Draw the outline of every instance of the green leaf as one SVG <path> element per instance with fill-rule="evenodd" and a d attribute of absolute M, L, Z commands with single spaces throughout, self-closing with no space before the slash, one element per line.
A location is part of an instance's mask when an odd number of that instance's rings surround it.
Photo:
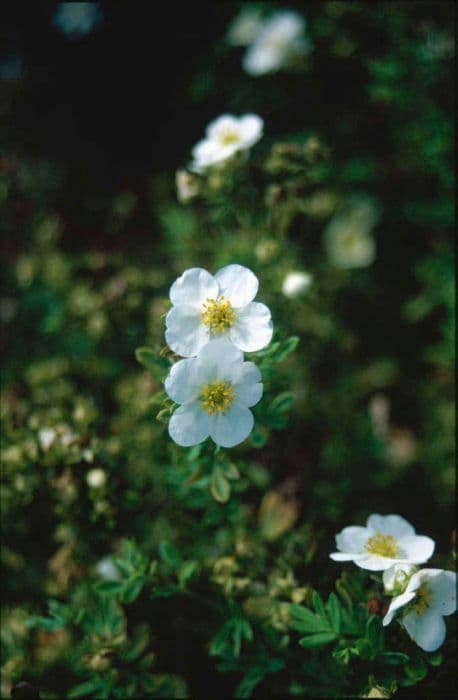
<path fill-rule="evenodd" d="M 154 377 L 159 380 L 162 380 L 164 376 L 170 368 L 170 364 L 169 360 L 161 356 L 159 353 L 148 347 L 141 347 L 136 349 L 135 354 L 137 361 L 150 371 Z"/>
<path fill-rule="evenodd" d="M 166 541 L 161 541 L 159 545 L 159 554 L 162 560 L 167 564 L 173 568 L 178 569 L 182 563 L 182 559 L 180 554 L 178 550 L 170 543 Z"/>
<path fill-rule="evenodd" d="M 269 435 L 266 430 L 259 427 L 256 427 L 252 432 L 250 436 L 250 441 L 253 447 L 257 448 L 261 448 L 265 446 L 268 440 Z"/>
<path fill-rule="evenodd" d="M 279 350 L 275 355 L 275 362 L 280 362 L 287 358 L 297 347 L 299 342 L 299 337 L 295 336 L 292 336 L 286 340 L 281 346 Z"/>
<path fill-rule="evenodd" d="M 317 613 L 321 617 L 325 620 L 327 619 L 324 603 L 320 595 L 317 591 L 313 591 L 312 596 L 312 604 Z"/>
<path fill-rule="evenodd" d="M 375 652 L 378 653 L 382 650 L 384 638 L 382 622 L 381 617 L 374 615 L 367 620 L 366 627 L 366 635 Z"/>
<path fill-rule="evenodd" d="M 337 597 L 334 593 L 331 593 L 328 600 L 326 607 L 328 612 L 328 617 L 331 621 L 331 625 L 336 634 L 339 634 L 341 630 L 342 614 L 341 609 L 341 605 Z"/>
<path fill-rule="evenodd" d="M 392 665 L 398 665 L 406 663 L 409 661 L 409 657 L 405 654 L 400 652 L 384 652 L 378 655 L 378 659 L 384 663 Z"/>
<path fill-rule="evenodd" d="M 77 698 L 86 696 L 92 694 L 100 689 L 100 680 L 97 678 L 93 678 L 78 685 L 73 687 L 67 694 L 67 698 Z"/>
<path fill-rule="evenodd" d="M 334 632 L 324 632 L 310 635 L 299 640 L 299 644 L 304 648 L 311 648 L 328 644 L 336 639 L 336 636 Z"/>
<path fill-rule="evenodd" d="M 294 395 L 290 392 L 282 392 L 274 398 L 270 405 L 269 410 L 273 413 L 284 413 L 290 409 L 294 402 Z"/>
<path fill-rule="evenodd" d="M 325 619 L 306 608 L 298 605 L 292 604 L 290 607 L 290 611 L 293 619 L 291 624 L 291 628 L 299 632 L 330 632 L 332 631 L 326 619 Z"/>
<path fill-rule="evenodd" d="M 140 594 L 143 587 L 145 583 L 145 578 L 142 576 L 136 576 L 125 582 L 124 586 L 124 590 L 121 597 L 122 602 L 128 604 L 134 601 Z"/>
<path fill-rule="evenodd" d="M 231 492 L 231 486 L 224 473 L 223 469 L 217 465 L 213 470 L 210 481 L 210 492 L 215 500 L 220 503 L 225 503 L 229 500 Z"/>
<path fill-rule="evenodd" d="M 180 586 L 185 586 L 189 580 L 195 576 L 199 569 L 199 565 L 197 561 L 190 560 L 184 562 L 180 569 L 178 573 L 178 578 Z"/>
<path fill-rule="evenodd" d="M 124 590 L 125 582 L 117 580 L 103 580 L 95 584 L 94 588 L 98 593 L 105 594 L 110 594 L 114 595 L 122 593 Z"/>

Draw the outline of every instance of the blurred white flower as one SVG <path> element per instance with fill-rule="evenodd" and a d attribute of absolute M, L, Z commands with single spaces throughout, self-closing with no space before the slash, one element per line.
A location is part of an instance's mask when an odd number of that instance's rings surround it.
<path fill-rule="evenodd" d="M 374 514 L 368 517 L 366 527 L 354 526 L 345 527 L 336 537 L 336 543 L 338 551 L 329 556 L 336 561 L 353 561 L 358 567 L 374 571 L 379 571 L 387 569 L 397 563 L 406 564 L 419 564 L 425 562 L 432 556 L 435 546 L 434 541 L 429 537 L 416 535 L 413 526 L 399 515 L 389 515 L 385 516 Z"/>
<path fill-rule="evenodd" d="M 89 471 L 86 476 L 87 483 L 90 487 L 95 489 L 103 487 L 106 484 L 107 478 L 106 472 L 100 468 L 94 468 Z"/>
<path fill-rule="evenodd" d="M 222 163 L 233 156 L 238 152 L 247 150 L 262 138 L 263 122 L 262 118 L 254 114 L 247 114 L 239 118 L 225 113 L 209 124 L 206 130 L 206 137 L 195 145 L 192 151 L 193 161 L 191 168 L 196 172 L 200 172 L 211 166 Z"/>
<path fill-rule="evenodd" d="M 50 448 L 54 441 L 56 437 L 56 431 L 51 428 L 42 428 L 38 433 L 38 440 L 42 449 L 46 451 Z"/>
<path fill-rule="evenodd" d="M 383 440 L 388 435 L 389 427 L 390 405 L 388 397 L 382 394 L 378 393 L 372 396 L 369 402 L 369 415 L 371 420 L 373 432 L 376 437 Z"/>
<path fill-rule="evenodd" d="M 186 203 L 192 199 L 197 195 L 199 190 L 197 178 L 191 173 L 185 170 L 177 170 L 175 178 L 175 182 L 177 190 L 177 197 L 180 203 Z"/>
<path fill-rule="evenodd" d="M 295 298 L 308 290 L 312 283 L 313 278 L 310 273 L 298 271 L 287 273 L 282 285 L 282 291 L 284 295 L 290 298 Z"/>
<path fill-rule="evenodd" d="M 169 434 L 176 443 L 185 447 L 198 444 L 210 436 L 215 443 L 224 447 L 232 447 L 242 442 L 251 432 L 254 422 L 253 413 L 248 409 L 261 399 L 263 391 L 260 372 L 254 363 L 243 361 L 243 353 L 228 341 L 217 339 L 206 344 L 195 358 L 178 361 L 172 368 L 165 382 L 165 389 L 172 400 L 182 405 L 174 412 L 169 422 Z"/>
<path fill-rule="evenodd" d="M 309 53 L 312 47 L 311 41 L 305 35 L 306 22 L 303 16 L 293 11 L 285 10 L 276 13 L 262 25 L 255 37 L 253 42 L 247 49 L 243 58 L 242 64 L 245 71 L 252 76 L 259 76 L 293 66 L 298 60 Z"/>
<path fill-rule="evenodd" d="M 412 575 L 416 572 L 418 567 L 410 564 L 394 564 L 394 565 L 385 570 L 382 577 L 384 586 L 385 593 L 392 596 L 397 596 L 404 592 Z"/>
<path fill-rule="evenodd" d="M 105 557 L 98 562 L 96 566 L 96 571 L 102 578 L 110 580 L 120 580 L 121 576 L 120 572 L 110 557 Z"/>
<path fill-rule="evenodd" d="M 94 27 L 101 22 L 103 15 L 98 3 L 90 2 L 62 2 L 57 5 L 53 18 L 54 25 L 67 36 L 71 38 L 78 38 L 91 32 Z"/>
<path fill-rule="evenodd" d="M 443 644 L 446 634 L 446 628 L 443 616 L 452 615 L 456 610 L 456 573 L 437 569 L 423 569 L 412 575 L 404 592 L 394 598 L 383 620 L 383 626 L 388 625 L 394 617 L 396 612 L 402 608 L 408 606 L 401 618 L 400 622 L 414 642 L 426 652 L 432 652 L 436 650 Z"/>
<path fill-rule="evenodd" d="M 229 26 L 227 34 L 227 42 L 233 46 L 246 46 L 254 40 L 259 30 L 263 24 L 262 14 L 259 9 L 252 7 L 244 7 L 241 11 L 233 20 Z"/>
<path fill-rule="evenodd" d="M 240 265 L 232 264 L 221 269 L 213 276 L 203 268 L 192 268 L 185 271 L 171 286 L 170 296 L 173 306 L 166 315 L 166 340 L 172 350 L 183 357 L 194 357 L 208 341 L 214 338 L 228 339 L 244 352 L 251 352 L 260 350 L 269 344 L 273 333 L 273 328 L 270 311 L 264 304 L 252 301 L 257 294 L 259 281 L 252 271 Z"/>
<path fill-rule="evenodd" d="M 332 218 L 324 230 L 324 243 L 330 262 L 337 267 L 344 268 L 355 268 L 368 266 L 375 260 L 376 252 L 376 246 L 372 231 L 380 216 L 380 208 L 374 200 L 368 197 L 354 196 L 347 199 Z"/>

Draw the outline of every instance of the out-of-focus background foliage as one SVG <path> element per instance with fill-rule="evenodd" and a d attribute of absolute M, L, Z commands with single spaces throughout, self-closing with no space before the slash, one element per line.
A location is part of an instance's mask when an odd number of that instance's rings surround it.
<path fill-rule="evenodd" d="M 225 650 L 224 637 L 214 638 L 232 610 L 242 611 L 255 631 L 260 607 L 275 602 L 262 648 L 281 647 L 269 634 L 286 634 L 281 602 L 301 602 L 311 585 L 327 595 L 342 569 L 328 559 L 336 532 L 349 523 L 362 524 L 370 512 L 399 513 L 437 541 L 433 566 L 452 569 L 454 469 L 454 319 L 452 110 L 453 2 L 290 2 L 287 7 L 304 14 L 313 48 L 303 69 L 252 78 L 241 67 L 242 50 L 226 42 L 228 26 L 240 9 L 237 2 L 150 6 L 140 3 L 102 3 L 92 31 L 75 37 L 57 25 L 55 3 L 15 4 L 1 10 L 0 83 L 0 193 L 3 271 L 0 298 L 2 369 L 2 697 L 9 697 L 12 685 L 25 678 L 39 686 L 43 697 L 61 697 L 79 683 L 100 681 L 99 694 L 116 687 L 116 697 L 231 695 L 245 672 L 236 652 L 217 670 Z M 251 267 L 260 279 L 260 298 L 270 306 L 279 339 L 297 334 L 300 344 L 284 363 L 278 388 L 294 393 L 288 421 L 260 421 L 250 441 L 233 452 L 241 475 L 227 504 L 216 503 L 192 472 L 192 455 L 171 445 L 152 399 L 161 386 L 134 358 L 137 346 L 163 347 L 163 320 L 170 284 L 186 267 L 201 266 L 213 271 L 232 261 Z M 195 202 L 179 203 L 175 189 L 175 170 L 188 164 L 191 149 L 212 119 L 223 113 L 257 112 L 265 120 L 265 135 L 248 159 L 206 182 Z M 376 242 L 375 260 L 351 269 L 333 264 L 328 232 L 349 219 Z M 258 696 L 306 693 L 286 666 L 261 664 L 257 644 Z M 452 673 L 447 662 L 424 679 L 425 694 L 449 692 Z M 283 283 L 291 270 L 310 273 L 312 285 L 296 297 L 283 294 Z M 118 583 L 117 602 L 106 596 L 106 610 L 93 594 L 101 581 Z M 234 637 L 250 663 L 250 632 L 242 625 Z M 33 624 L 33 616 L 47 615 L 49 598 L 55 603 L 47 624 Z M 252 3 L 265 14 L 286 6 L 278 3 Z"/>

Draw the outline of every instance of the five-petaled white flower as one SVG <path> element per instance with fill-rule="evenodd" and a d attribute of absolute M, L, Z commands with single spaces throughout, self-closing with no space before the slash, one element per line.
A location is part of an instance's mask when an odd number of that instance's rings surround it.
<path fill-rule="evenodd" d="M 263 130 L 263 119 L 256 114 L 247 114 L 238 118 L 232 115 L 223 114 L 207 126 L 205 139 L 198 142 L 192 150 L 193 160 L 191 169 L 199 173 L 209 167 L 223 163 L 238 152 L 247 150 L 260 140 Z"/>
<path fill-rule="evenodd" d="M 399 515 L 389 515 L 385 516 L 374 514 L 368 518 L 366 527 L 350 526 L 343 529 L 336 537 L 336 547 L 341 551 L 330 554 L 331 558 L 336 561 L 353 561 L 358 567 L 374 571 L 382 571 L 397 563 L 406 564 L 419 564 L 428 560 L 434 552 L 435 542 L 429 537 L 416 535 L 413 526 Z"/>
<path fill-rule="evenodd" d="M 360 195 L 355 195 L 347 198 L 326 226 L 324 233 L 324 243 L 330 262 L 337 267 L 348 269 L 368 266 L 374 262 L 376 255 L 376 243 L 372 231 L 380 216 L 380 208 L 373 198 Z"/>
<path fill-rule="evenodd" d="M 173 284 L 170 290 L 170 296 L 173 306 L 166 315 L 166 340 L 172 351 L 184 357 L 196 356 L 208 341 L 216 338 L 230 340 L 236 347 L 245 352 L 257 351 L 267 346 L 272 338 L 273 328 L 270 311 L 264 304 L 252 301 L 258 290 L 258 279 L 250 269 L 237 264 L 231 264 L 221 269 L 213 276 L 203 268 L 192 268 L 185 271 Z"/>
<path fill-rule="evenodd" d="M 443 617 L 454 613 L 456 609 L 456 573 L 437 569 L 422 569 L 412 575 L 404 591 L 393 599 L 383 621 L 384 627 L 390 623 L 398 610 L 407 606 L 400 620 L 409 635 L 424 651 L 432 652 L 438 649 L 444 641 L 446 633 L 446 627 Z"/>
<path fill-rule="evenodd" d="M 298 59 L 308 54 L 312 47 L 310 40 L 305 35 L 306 20 L 301 15 L 293 11 L 280 11 L 275 14 L 262 25 L 253 42 L 244 55 L 242 63 L 246 72 L 253 76 L 257 76 L 269 73 L 292 66 Z"/>
<path fill-rule="evenodd" d="M 244 362 L 242 352 L 226 340 L 216 339 L 207 343 L 195 358 L 181 360 L 174 364 L 165 382 L 165 389 L 172 400 L 182 405 L 174 412 L 169 422 L 169 434 L 176 443 L 184 447 L 198 444 L 210 436 L 215 443 L 223 447 L 232 447 L 243 441 L 250 433 L 253 427 L 254 419 L 249 407 L 254 406 L 261 398 L 263 391 L 260 371 L 253 362 Z"/>

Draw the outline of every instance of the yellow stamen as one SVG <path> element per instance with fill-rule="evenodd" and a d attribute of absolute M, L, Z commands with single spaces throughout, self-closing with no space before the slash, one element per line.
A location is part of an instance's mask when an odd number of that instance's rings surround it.
<path fill-rule="evenodd" d="M 412 606 L 413 610 L 419 615 L 424 614 L 429 607 L 431 603 L 432 599 L 432 593 L 426 584 L 422 583 L 416 593 L 416 597 L 415 601 Z"/>
<path fill-rule="evenodd" d="M 236 315 L 231 303 L 222 296 L 217 299 L 207 299 L 203 306 L 203 310 L 201 315 L 203 323 L 209 327 L 213 333 L 222 333 L 232 326 L 233 326 L 236 320 Z"/>
<path fill-rule="evenodd" d="M 385 535 L 379 532 L 369 538 L 364 548 L 370 553 L 391 558 L 395 558 L 399 550 L 397 542 L 393 536 L 389 535 Z"/>
<path fill-rule="evenodd" d="M 230 129 L 226 129 L 219 135 L 218 139 L 221 145 L 226 146 L 231 145 L 240 141 L 240 136 L 238 132 L 234 130 Z"/>
<path fill-rule="evenodd" d="M 229 382 L 221 381 L 215 381 L 204 387 L 200 396 L 200 400 L 204 409 L 210 414 L 218 413 L 224 415 L 230 410 L 236 395 L 235 390 Z"/>

